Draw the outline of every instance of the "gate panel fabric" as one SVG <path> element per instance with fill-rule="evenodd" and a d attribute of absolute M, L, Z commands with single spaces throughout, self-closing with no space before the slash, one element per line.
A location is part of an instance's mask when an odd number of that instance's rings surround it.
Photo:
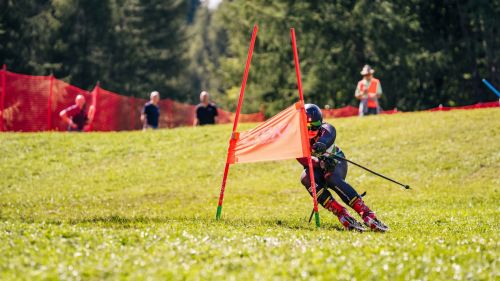
<path fill-rule="evenodd" d="M 294 104 L 258 126 L 251 130 L 239 133 L 233 135 L 234 144 L 230 146 L 228 159 L 230 164 L 289 159 L 307 157 L 307 150 L 303 150 L 307 145 L 308 140 L 303 137 L 305 132 L 300 129 L 305 127 L 305 120 L 302 124 L 301 115 L 303 112 L 300 107 Z"/>

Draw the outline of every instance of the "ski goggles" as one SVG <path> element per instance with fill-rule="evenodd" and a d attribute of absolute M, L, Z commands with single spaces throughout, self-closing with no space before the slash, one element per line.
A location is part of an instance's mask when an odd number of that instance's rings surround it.
<path fill-rule="evenodd" d="M 321 125 L 323 123 L 320 121 L 315 121 L 313 122 L 308 122 L 307 125 L 308 130 L 313 131 L 317 131 Z"/>

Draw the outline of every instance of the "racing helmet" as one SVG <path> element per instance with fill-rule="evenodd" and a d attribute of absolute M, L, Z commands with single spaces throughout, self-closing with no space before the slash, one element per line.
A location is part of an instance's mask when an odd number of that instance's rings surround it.
<path fill-rule="evenodd" d="M 311 131 L 317 131 L 323 123 L 323 119 L 321 110 L 317 105 L 313 104 L 305 104 L 305 109 L 307 117 L 307 122 L 308 130 Z"/>

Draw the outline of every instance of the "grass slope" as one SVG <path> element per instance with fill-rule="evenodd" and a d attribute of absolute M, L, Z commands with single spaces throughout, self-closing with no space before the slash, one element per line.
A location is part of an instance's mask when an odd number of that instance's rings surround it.
<path fill-rule="evenodd" d="M 46 279 L 89 280 L 116 279 L 230 280 L 261 279 L 285 280 L 296 279 L 329 280 L 496 280 L 500 278 L 499 261 L 500 109 L 483 110 L 406 114 L 333 120 L 338 132 L 337 143 L 351 159 L 411 185 L 413 190 L 407 191 L 350 165 L 348 180 L 360 191 L 369 191 L 365 200 L 392 229 L 386 234 L 345 232 L 331 213 L 321 210 L 322 228 L 318 229 L 306 222 L 313 202 L 299 182 L 301 168 L 294 160 L 231 166 L 221 222 L 214 219 L 230 129 L 229 125 L 206 128 L 186 128 L 148 132 L 72 134 L 58 133 L 23 134 L 0 134 L 0 280 Z M 254 127 L 245 123 L 242 129 Z"/>

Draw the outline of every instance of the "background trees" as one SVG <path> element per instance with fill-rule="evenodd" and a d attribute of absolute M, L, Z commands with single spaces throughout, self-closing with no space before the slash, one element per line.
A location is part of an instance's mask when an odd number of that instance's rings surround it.
<path fill-rule="evenodd" d="M 183 101 L 196 102 L 199 91 L 207 88 L 221 106 L 233 109 L 237 98 L 244 61 L 253 24 L 258 22 L 260 29 L 249 79 L 246 110 L 255 111 L 265 107 L 268 114 L 273 114 L 296 99 L 296 86 L 289 37 L 289 27 L 296 27 L 305 91 L 308 101 L 336 107 L 356 103 L 352 94 L 362 66 L 369 62 L 376 70 L 376 76 L 381 79 L 384 91 L 382 102 L 384 108 L 397 107 L 402 110 L 415 110 L 442 105 L 459 105 L 491 100 L 497 98 L 480 84 L 483 77 L 500 87 L 499 63 L 500 51 L 500 2 L 487 0 L 403 1 L 347 1 L 237 0 L 225 1 L 214 11 L 195 0 L 88 0 L 16 1 L 0 0 L 0 61 L 7 64 L 13 71 L 45 75 L 51 72 L 82 88 L 90 88 L 99 80 L 107 88 L 123 94 L 145 97 L 154 88 L 166 96 Z"/>

